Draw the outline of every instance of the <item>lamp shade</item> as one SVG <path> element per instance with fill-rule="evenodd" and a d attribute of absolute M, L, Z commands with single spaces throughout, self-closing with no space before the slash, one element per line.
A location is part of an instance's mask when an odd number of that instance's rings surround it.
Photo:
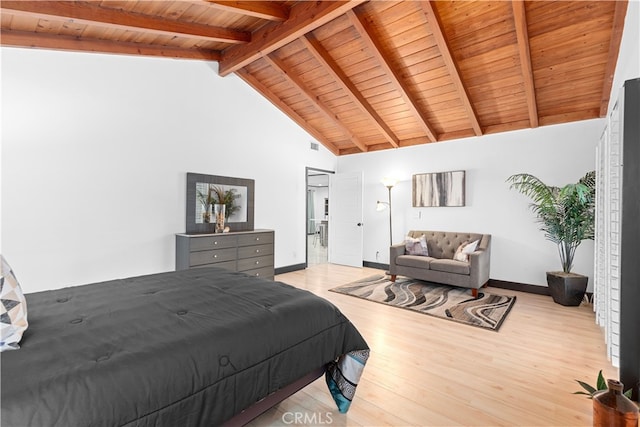
<path fill-rule="evenodd" d="M 396 185 L 397 181 L 397 179 L 389 177 L 384 177 L 382 180 L 383 185 L 387 187 L 392 187 Z"/>

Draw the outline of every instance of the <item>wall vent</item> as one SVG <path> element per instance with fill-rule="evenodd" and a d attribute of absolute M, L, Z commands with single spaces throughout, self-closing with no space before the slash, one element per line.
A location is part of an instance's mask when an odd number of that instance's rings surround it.
<path fill-rule="evenodd" d="M 310 147 L 312 150 L 319 151 L 319 144 L 315 142 L 310 142 Z"/>

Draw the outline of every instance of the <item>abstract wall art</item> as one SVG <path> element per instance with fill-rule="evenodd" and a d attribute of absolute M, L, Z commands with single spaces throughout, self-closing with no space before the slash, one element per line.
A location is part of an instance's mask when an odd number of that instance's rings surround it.
<path fill-rule="evenodd" d="M 412 178 L 412 193 L 413 207 L 444 207 L 465 206 L 465 171 L 450 171 L 445 172 L 414 174 Z"/>

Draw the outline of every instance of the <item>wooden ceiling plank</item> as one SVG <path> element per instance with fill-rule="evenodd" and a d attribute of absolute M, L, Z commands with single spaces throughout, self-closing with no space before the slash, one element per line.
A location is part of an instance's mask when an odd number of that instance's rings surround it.
<path fill-rule="evenodd" d="M 231 44 L 248 43 L 251 39 L 251 33 L 193 23 L 181 22 L 139 14 L 121 10 L 102 7 L 98 3 L 62 1 L 7 1 L 3 0 L 0 4 L 1 10 L 8 13 L 28 15 L 48 19 L 61 19 L 66 21 L 70 20 L 89 25 L 106 25 L 136 32 L 147 32 L 172 36 L 191 37 L 209 41 L 231 43 Z"/>
<path fill-rule="evenodd" d="M 456 44 L 456 47 L 463 45 L 468 42 L 472 44 L 484 40 L 498 36 L 506 32 L 511 32 L 511 25 L 505 25 L 506 21 L 509 21 L 508 14 L 510 6 L 503 6 L 501 1 L 494 2 L 494 7 L 484 11 L 478 10 L 478 12 L 470 16 L 446 16 L 443 12 L 443 5 L 439 5 L 440 18 L 447 22 L 457 22 L 462 24 L 448 28 L 449 41 Z"/>
<path fill-rule="evenodd" d="M 600 106 L 600 117 L 605 117 L 607 113 L 610 99 L 610 95 L 621 42 L 625 18 L 628 4 L 628 0 L 620 0 L 615 2 L 615 8 L 611 36 L 609 46 L 609 53 L 603 85 Z"/>
<path fill-rule="evenodd" d="M 225 76 L 270 53 L 343 14 L 367 0 L 353 0 L 349 1 L 303 1 L 294 5 L 290 10 L 288 20 L 280 23 L 271 23 L 254 32 L 251 42 L 241 46 L 239 45 L 228 48 L 223 54 L 223 58 L 220 62 L 219 75 Z"/>
<path fill-rule="evenodd" d="M 236 71 L 236 74 L 259 93 L 267 98 L 270 102 L 298 124 L 303 129 L 326 147 L 330 151 L 335 155 L 339 155 L 339 151 L 335 144 L 331 142 L 318 130 L 307 121 L 299 115 L 296 111 L 280 100 L 280 98 L 258 79 L 242 68 L 241 70 Z"/>
<path fill-rule="evenodd" d="M 308 90 L 302 81 L 296 76 L 288 73 L 286 65 L 281 61 L 271 55 L 263 56 L 263 59 L 270 63 L 274 69 L 278 71 L 286 79 L 293 85 L 297 87 L 304 96 L 313 104 L 318 107 L 318 110 L 323 113 L 325 117 L 336 125 L 352 143 L 358 147 L 363 152 L 368 151 L 366 146 L 354 133 L 350 131 L 331 109 L 330 109 L 316 96 Z"/>
<path fill-rule="evenodd" d="M 593 119 L 598 117 L 599 113 L 598 108 L 594 110 L 576 110 L 571 112 L 565 113 L 560 113 L 555 115 L 541 116 L 540 121 L 542 126 L 577 121 Z"/>
<path fill-rule="evenodd" d="M 387 141 L 395 148 L 399 147 L 399 140 L 381 118 L 356 87 L 341 70 L 329 54 L 323 47 L 318 40 L 308 33 L 307 35 L 300 38 L 308 50 L 322 66 L 323 71 L 328 73 L 347 95 L 352 102 L 369 118 Z"/>
<path fill-rule="evenodd" d="M 479 123 L 477 114 L 472 104 L 467 90 L 461 78 L 461 76 L 443 31 L 443 26 L 438 14 L 430 0 L 422 0 L 420 4 L 427 19 L 427 25 L 430 31 L 433 35 L 439 48 L 454 84 L 460 95 L 461 100 L 467 113 L 473 129 L 477 136 L 482 135 L 482 130 Z"/>
<path fill-rule="evenodd" d="M 526 98 L 529 114 L 530 125 L 533 129 L 539 126 L 538 114 L 537 110 L 535 90 L 531 60 L 528 34 L 524 0 L 512 0 L 512 6 L 517 39 L 518 49 Z"/>
<path fill-rule="evenodd" d="M 521 121 L 508 122 L 504 122 L 500 124 L 496 125 L 489 125 L 485 127 L 485 134 L 499 133 L 511 131 L 528 128 L 529 122 L 528 120 L 519 120 Z"/>
<path fill-rule="evenodd" d="M 326 46 L 337 38 L 342 40 L 344 42 L 352 39 L 344 36 L 352 28 L 344 15 L 342 15 L 328 23 L 313 30 L 314 36 Z"/>
<path fill-rule="evenodd" d="M 78 51 L 132 55 L 158 56 L 163 57 L 218 61 L 221 57 L 220 52 L 202 49 L 184 49 L 168 46 L 148 45 L 139 43 L 121 42 L 115 42 L 107 40 L 83 39 L 72 36 L 63 36 L 21 31 L 2 30 L 0 34 L 2 46 L 27 47 L 60 50 Z"/>
<path fill-rule="evenodd" d="M 376 59 L 383 69 L 385 74 L 389 77 L 392 84 L 400 95 L 414 117 L 432 142 L 437 142 L 437 137 L 435 132 L 428 122 L 424 113 L 418 106 L 417 100 L 407 86 L 403 82 L 397 69 L 388 61 L 387 56 L 383 54 L 379 41 L 373 36 L 373 32 L 368 22 L 363 17 L 359 16 L 352 10 L 347 12 L 347 15 L 371 53 Z"/>
<path fill-rule="evenodd" d="M 289 16 L 289 9 L 276 3 L 268 1 L 226 1 L 206 0 L 214 7 L 233 12 L 266 20 L 282 22 L 287 20 Z"/>
<path fill-rule="evenodd" d="M 3 46 L 25 47 L 103 53 L 109 53 L 127 55 L 161 56 L 168 58 L 194 59 L 212 61 L 219 61 L 221 52 L 203 49 L 184 49 L 168 46 L 158 46 L 139 43 L 119 42 L 113 42 L 108 40 L 82 39 L 72 36 L 61 36 L 23 31 L 2 30 L 0 34 Z"/>
<path fill-rule="evenodd" d="M 529 34 L 531 38 L 536 38 L 545 34 L 552 34 L 558 31 L 585 24 L 595 17 L 610 17 L 615 7 L 614 2 L 604 1 L 561 1 L 557 2 L 535 1 L 527 2 L 527 7 L 529 18 Z M 589 26 L 592 28 L 599 26 L 590 21 Z"/>

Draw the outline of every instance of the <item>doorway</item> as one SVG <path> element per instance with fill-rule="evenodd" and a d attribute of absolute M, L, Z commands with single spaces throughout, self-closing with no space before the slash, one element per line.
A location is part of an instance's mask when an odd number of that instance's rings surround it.
<path fill-rule="evenodd" d="M 306 266 L 328 263 L 329 209 L 330 200 L 329 191 L 329 174 L 333 174 L 333 171 L 318 169 L 307 167 L 305 173 L 307 198 L 306 203 L 305 233 L 306 239 Z"/>

